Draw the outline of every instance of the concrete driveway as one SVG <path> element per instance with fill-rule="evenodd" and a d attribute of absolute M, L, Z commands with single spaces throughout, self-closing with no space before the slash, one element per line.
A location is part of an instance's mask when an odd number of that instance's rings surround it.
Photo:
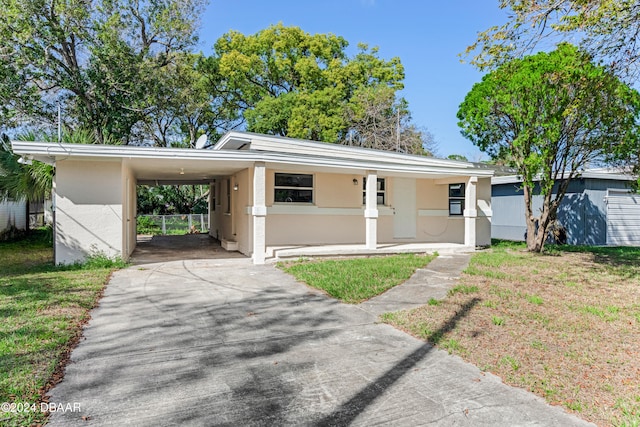
<path fill-rule="evenodd" d="M 276 425 L 463 425 L 510 426 L 523 425 L 576 426 L 588 424 L 525 391 L 505 386 L 499 379 L 384 324 L 377 323 L 375 315 L 361 307 L 341 304 L 295 281 L 272 266 L 255 266 L 248 259 L 190 260 L 136 266 L 115 273 L 84 334 L 85 338 L 74 351 L 63 381 L 52 390 L 50 402 L 77 409 L 52 413 L 51 426 L 124 425 L 156 426 L 185 425 L 213 426 Z"/>

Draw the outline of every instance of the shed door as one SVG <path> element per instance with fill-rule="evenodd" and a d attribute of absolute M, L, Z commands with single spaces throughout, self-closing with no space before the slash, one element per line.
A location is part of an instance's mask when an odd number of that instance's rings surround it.
<path fill-rule="evenodd" d="M 416 183 L 415 179 L 403 179 L 395 178 L 393 182 L 393 198 L 395 214 L 394 217 L 394 238 L 401 239 L 412 238 L 416 238 Z"/>
<path fill-rule="evenodd" d="M 622 193 L 609 190 L 607 197 L 607 234 L 606 239 L 607 245 L 620 246 L 640 246 L 640 195 L 628 193 Z"/>

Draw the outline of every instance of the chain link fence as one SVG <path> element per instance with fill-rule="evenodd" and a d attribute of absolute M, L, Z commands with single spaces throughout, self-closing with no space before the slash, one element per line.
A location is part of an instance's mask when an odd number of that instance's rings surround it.
<path fill-rule="evenodd" d="M 137 234 L 166 235 L 172 235 L 208 233 L 209 227 L 209 214 L 181 214 L 177 215 L 137 215 Z"/>

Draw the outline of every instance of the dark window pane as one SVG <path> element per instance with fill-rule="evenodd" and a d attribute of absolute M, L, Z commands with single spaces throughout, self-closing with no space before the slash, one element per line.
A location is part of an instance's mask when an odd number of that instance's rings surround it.
<path fill-rule="evenodd" d="M 313 187 L 313 176 L 309 174 L 298 174 L 276 173 L 275 176 L 275 187 Z"/>
<path fill-rule="evenodd" d="M 275 189 L 275 202 L 290 203 L 312 203 L 312 190 L 281 189 Z"/>
<path fill-rule="evenodd" d="M 465 186 L 464 182 L 459 184 L 450 184 L 449 187 L 449 197 L 464 197 L 465 195 Z"/>

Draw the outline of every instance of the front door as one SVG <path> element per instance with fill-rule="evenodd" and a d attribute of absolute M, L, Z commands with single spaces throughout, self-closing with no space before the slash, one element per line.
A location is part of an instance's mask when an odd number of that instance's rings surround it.
<path fill-rule="evenodd" d="M 416 237 L 416 179 L 394 178 L 393 185 L 394 226 L 394 238 L 399 239 L 410 239 Z"/>

